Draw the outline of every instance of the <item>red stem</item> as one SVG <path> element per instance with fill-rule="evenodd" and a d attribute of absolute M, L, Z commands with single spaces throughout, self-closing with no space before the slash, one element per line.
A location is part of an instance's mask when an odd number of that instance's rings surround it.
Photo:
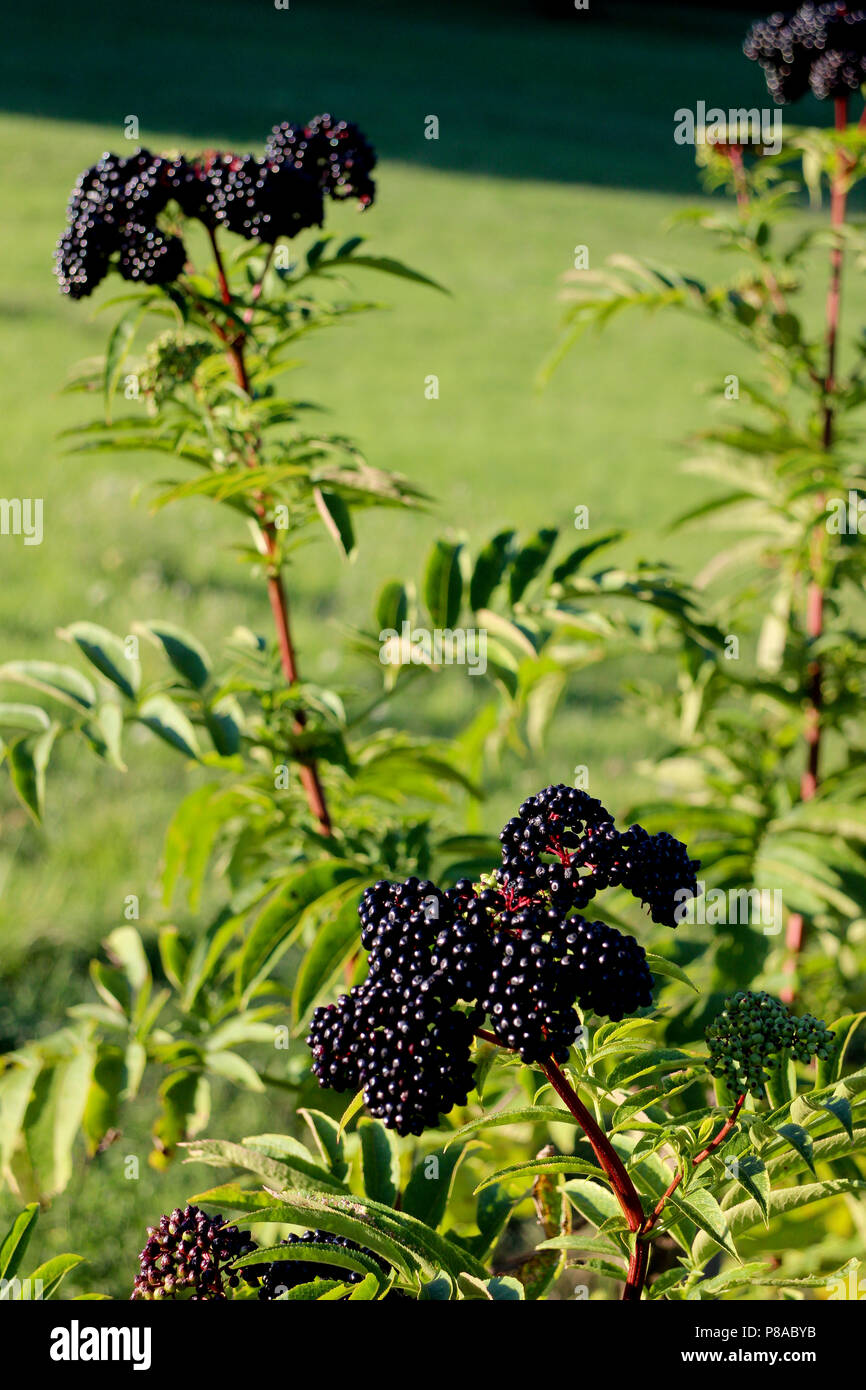
<path fill-rule="evenodd" d="M 844 250 L 841 237 L 837 236 L 830 250 L 830 277 L 825 308 L 827 364 L 823 384 L 823 421 L 822 442 L 824 450 L 829 452 L 833 448 L 835 415 L 833 399 L 836 383 L 836 366 Z M 813 799 L 818 789 L 822 735 L 823 683 L 822 665 L 819 658 L 812 658 L 807 665 L 806 748 L 806 764 L 800 780 L 800 797 L 803 802 Z M 806 601 L 806 631 L 811 643 L 817 642 L 824 632 L 824 589 L 820 570 L 822 539 L 820 526 L 813 533 Z M 803 948 L 805 923 L 802 914 L 794 913 L 789 917 L 786 933 L 787 956 L 784 965 L 785 974 L 790 977 L 779 993 L 783 1001 L 790 1004 L 795 996 L 795 979 L 799 958 Z M 831 226 L 838 230 L 843 226 L 846 216 L 848 157 L 840 150 L 831 189 Z M 846 130 L 848 122 L 848 98 L 842 97 L 835 100 L 835 130 L 840 133 Z M 819 511 L 823 515 L 826 500 L 822 496 L 818 499 Z"/>
<path fill-rule="evenodd" d="M 731 1113 L 715 1136 L 706 1147 L 691 1160 L 692 1166 L 696 1167 L 721 1145 L 734 1127 L 746 1098 L 745 1092 L 737 1098 Z M 669 1198 L 678 1187 L 683 1179 L 685 1171 L 680 1171 L 676 1175 L 650 1215 L 646 1220 L 641 1231 L 641 1236 L 645 1237 L 652 1229 L 660 1217 Z"/>
<path fill-rule="evenodd" d="M 277 540 L 272 526 L 267 522 L 264 504 L 258 500 L 256 507 L 263 546 L 269 562 L 267 576 L 268 593 L 277 633 L 281 668 L 288 684 L 295 685 L 299 678 L 290 622 L 288 600 L 280 568 Z M 315 761 L 300 764 L 299 772 L 309 808 L 316 821 L 320 833 L 326 836 L 332 835 L 332 824 L 324 791 Z M 253 395 L 244 356 L 244 340 L 242 335 L 233 340 L 226 338 L 226 351 L 238 385 L 249 396 Z M 230 305 L 231 295 L 214 229 L 208 228 L 223 302 Z M 294 719 L 295 732 L 301 732 L 306 726 L 306 712 L 299 708 Z M 251 467 L 257 466 L 253 456 L 248 461 Z"/>
<path fill-rule="evenodd" d="M 624 1165 L 607 1137 L 554 1060 L 538 1064 L 552 1086 L 583 1131 L 599 1163 L 609 1180 L 629 1229 L 636 1234 L 640 1231 L 644 1221 L 644 1211 L 640 1197 Z M 648 1266 L 648 1248 L 636 1239 L 630 1260 L 622 1301 L 640 1301 Z M 496 1036 L 485 1029 L 476 1029 L 476 1036 L 499 1046 Z"/>

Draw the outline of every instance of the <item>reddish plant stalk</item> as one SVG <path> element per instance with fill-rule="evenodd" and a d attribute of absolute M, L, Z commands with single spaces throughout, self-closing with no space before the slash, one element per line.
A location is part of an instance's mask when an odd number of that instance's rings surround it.
<path fill-rule="evenodd" d="M 823 387 L 823 419 L 822 442 L 825 452 L 833 448 L 835 413 L 833 399 L 836 383 L 836 366 L 844 251 L 841 236 L 837 236 L 830 250 L 830 277 L 825 308 L 827 361 Z M 823 699 L 823 675 L 820 658 L 813 658 L 807 665 L 806 750 L 806 764 L 800 780 L 800 797 L 803 802 L 813 799 L 819 786 Z M 821 639 L 824 628 L 824 591 L 821 570 L 822 537 L 816 525 L 812 540 L 809 578 L 806 599 L 806 631 L 811 642 Z M 789 917 L 786 934 L 787 957 L 784 964 L 785 973 L 791 977 L 780 992 L 783 1001 L 790 1004 L 796 995 L 794 977 L 803 945 L 805 924 L 802 914 L 795 913 Z M 831 225 L 837 232 L 844 224 L 846 212 L 848 159 L 840 150 L 831 189 Z M 848 122 L 848 98 L 842 97 L 835 100 L 835 130 L 840 133 L 846 130 Z M 819 499 L 819 510 L 823 514 L 825 501 L 823 494 Z"/>
<path fill-rule="evenodd" d="M 583 1103 L 555 1061 L 551 1058 L 540 1066 L 550 1084 L 581 1127 L 600 1165 L 607 1176 L 630 1231 L 637 1235 L 644 1222 L 644 1211 L 640 1197 L 630 1176 L 607 1136 Z M 630 1260 L 622 1301 L 638 1301 L 641 1297 L 648 1266 L 648 1247 L 637 1239 Z M 476 1036 L 501 1047 L 495 1035 L 484 1029 L 476 1029 Z"/>
<path fill-rule="evenodd" d="M 704 1161 L 722 1144 L 735 1126 L 746 1097 L 744 1092 L 738 1096 L 731 1113 L 718 1132 L 706 1147 L 690 1161 L 694 1168 Z M 680 1170 L 676 1175 L 652 1212 L 647 1218 L 640 1233 L 643 1238 L 650 1232 L 660 1217 L 668 1200 L 683 1180 L 684 1171 Z"/>
<path fill-rule="evenodd" d="M 280 568 L 277 542 L 272 525 L 267 522 L 265 505 L 259 500 L 256 505 L 263 550 L 268 559 L 267 580 L 269 600 L 276 627 L 281 668 L 288 684 L 295 685 L 299 679 L 290 621 L 288 600 Z M 324 791 L 315 761 L 300 764 L 299 772 L 309 808 L 316 821 L 319 832 L 326 836 L 332 835 L 332 824 Z M 226 352 L 238 385 L 248 396 L 253 395 L 245 360 L 243 334 L 234 339 L 226 338 Z M 214 229 L 209 230 L 222 300 L 227 306 L 231 301 L 231 293 Z M 306 713 L 299 708 L 294 719 L 294 732 L 301 732 L 306 726 Z M 250 467 L 256 467 L 255 456 L 248 460 Z"/>

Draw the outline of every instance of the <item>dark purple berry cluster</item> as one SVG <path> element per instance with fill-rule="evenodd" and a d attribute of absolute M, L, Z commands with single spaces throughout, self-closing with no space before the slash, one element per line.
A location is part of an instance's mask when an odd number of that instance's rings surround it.
<path fill-rule="evenodd" d="M 638 826 L 620 836 L 602 804 L 571 787 L 550 787 L 526 801 L 502 832 L 503 866 L 479 885 L 465 879 L 443 893 L 430 881 L 380 882 L 364 893 L 359 909 L 362 945 L 368 954 L 368 974 L 364 982 L 314 1012 L 307 1041 L 320 1085 L 342 1091 L 362 1089 L 367 1109 L 401 1134 L 419 1134 L 456 1105 L 465 1103 L 474 1078 L 471 1050 L 475 1032 L 485 1021 L 497 1040 L 528 1064 L 566 1060 L 581 1027 L 575 1005 L 615 1020 L 652 1004 L 652 978 L 643 949 L 636 940 L 603 923 L 586 920 L 574 912 L 603 887 L 622 883 L 649 905 L 656 921 L 674 921 L 675 892 L 684 885 L 695 892 L 694 867 L 681 843 L 666 835 L 650 836 Z"/>
<path fill-rule="evenodd" d="M 484 975 L 483 955 L 487 933 L 457 919 L 452 901 L 431 883 L 412 879 L 400 884 L 381 882 L 365 892 L 359 909 L 363 945 L 368 952 L 368 979 L 332 1004 L 315 1010 L 307 1040 L 313 1054 L 313 1069 L 321 1084 L 339 1090 L 363 1090 L 368 1109 L 400 1134 L 420 1134 L 456 1105 L 465 1103 L 474 1080 L 470 1052 L 478 1011 L 468 1015 L 453 1007 L 459 1000 L 470 1001 Z"/>
<path fill-rule="evenodd" d="M 525 801 L 501 832 L 503 881 L 517 897 L 545 892 L 557 909 L 584 908 L 600 889 L 623 886 L 649 908 L 653 922 L 675 927 L 681 915 L 678 910 L 687 895 L 697 896 L 696 862 L 690 859 L 685 845 L 665 832 L 652 835 L 636 824 L 619 833 L 609 812 L 600 802 L 576 788 L 559 785 L 547 788 Z"/>
<path fill-rule="evenodd" d="M 257 1281 L 244 1270 L 237 1274 L 226 1268 L 234 1260 L 256 1249 L 248 1231 L 240 1231 L 236 1226 L 225 1226 L 221 1215 L 210 1217 L 194 1204 L 162 1216 L 157 1226 L 147 1228 L 147 1241 L 140 1255 L 140 1271 L 134 1282 L 132 1300 L 151 1300 L 188 1296 L 195 1300 L 217 1300 L 226 1298 L 226 1288 L 237 1288 L 242 1276 L 248 1284 Z"/>
<path fill-rule="evenodd" d="M 323 225 L 325 196 L 340 200 L 356 195 L 362 208 L 372 204 L 376 188 L 371 176 L 377 155 L 355 125 L 320 114 L 303 127 L 285 123 L 272 131 L 264 156 L 210 153 L 194 159 L 164 157 L 143 149 L 126 159 L 109 153 L 77 179 L 67 210 L 67 226 L 58 243 L 54 264 L 62 292 L 77 300 L 92 293 L 113 264 L 124 278 L 149 284 L 169 284 L 181 274 L 187 254 L 180 238 L 162 231 L 157 220 L 171 201 L 185 216 L 199 221 L 212 230 L 221 226 L 243 238 L 271 246 L 280 237 L 292 238 L 306 228 Z"/>
<path fill-rule="evenodd" d="M 266 156 L 277 163 L 285 163 L 307 175 L 311 175 L 328 196 L 341 200 L 355 196 L 364 208 L 374 201 L 376 185 L 370 176 L 376 163 L 375 151 L 355 124 L 334 119 L 329 113 L 314 117 L 305 127 L 286 122 L 274 127 L 266 145 Z"/>
<path fill-rule="evenodd" d="M 866 12 L 835 1 L 821 4 L 807 3 L 791 14 L 776 13 L 752 26 L 744 42 L 744 54 L 763 68 L 769 91 L 776 103 L 785 104 L 798 100 L 810 90 L 821 100 L 843 97 L 859 89 L 866 79 Z"/>

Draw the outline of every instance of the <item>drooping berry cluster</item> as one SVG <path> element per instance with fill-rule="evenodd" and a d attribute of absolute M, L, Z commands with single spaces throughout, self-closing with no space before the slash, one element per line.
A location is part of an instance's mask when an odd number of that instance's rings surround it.
<path fill-rule="evenodd" d="M 323 1262 L 293 1258 L 273 1261 L 269 1264 L 246 1266 L 243 1271 L 259 1279 L 258 1299 L 271 1302 L 288 1290 L 319 1279 L 337 1280 L 350 1285 L 360 1283 L 364 1277 L 363 1273 L 338 1265 L 330 1265 Z M 321 1230 L 308 1230 L 301 1234 L 291 1234 L 279 1244 L 295 1250 L 304 1246 L 332 1247 L 351 1252 L 359 1252 L 376 1261 L 384 1272 L 388 1269 L 386 1263 L 350 1239 Z"/>
<path fill-rule="evenodd" d="M 323 224 L 323 196 L 341 199 L 356 195 L 362 208 L 372 204 L 376 188 L 370 174 L 376 163 L 375 152 L 355 125 L 321 114 L 302 126 L 283 124 L 272 131 L 264 157 L 213 152 L 195 159 L 163 157 L 142 149 L 127 159 L 108 153 L 78 178 L 67 208 L 67 226 L 57 245 L 55 268 L 62 292 L 77 300 L 92 293 L 113 264 L 125 279 L 152 284 L 168 284 L 181 273 L 187 256 L 182 239 L 159 228 L 158 219 L 172 201 L 187 218 L 196 219 L 212 230 L 221 226 L 242 237 L 271 246 L 279 237 L 295 237 L 302 229 Z"/>
<path fill-rule="evenodd" d="M 776 13 L 752 26 L 744 42 L 744 54 L 763 68 L 769 91 L 776 103 L 785 104 L 798 100 L 810 89 L 821 100 L 843 97 L 858 89 L 866 80 L 866 12 L 835 1 L 823 4 L 805 3 L 793 14 Z"/>
<path fill-rule="evenodd" d="M 444 893 L 429 881 L 381 882 L 366 891 L 360 904 L 361 944 L 368 953 L 367 980 L 314 1012 L 307 1040 L 320 1084 L 340 1090 L 362 1090 L 368 1109 L 400 1134 L 419 1134 L 457 1104 L 464 1104 L 474 1081 L 471 1051 L 474 1031 L 486 1020 L 496 1039 L 528 1064 L 565 1060 L 581 1026 L 575 1005 L 615 1020 L 652 1004 L 652 978 L 643 949 L 633 937 L 573 913 L 601 888 L 622 883 L 650 906 L 655 920 L 674 922 L 675 894 L 684 884 L 696 892 L 694 865 L 682 844 L 665 834 L 652 836 L 637 826 L 620 835 L 602 804 L 571 787 L 557 786 L 529 799 L 502 832 L 503 866 L 478 885 L 464 879 Z"/>
<path fill-rule="evenodd" d="M 158 1225 L 147 1229 L 147 1241 L 140 1255 L 140 1271 L 134 1282 L 132 1300 L 156 1300 L 190 1295 L 193 1300 L 217 1300 L 226 1298 L 226 1288 L 238 1288 L 241 1276 L 250 1284 L 256 1280 L 244 1270 L 237 1274 L 226 1268 L 232 1261 L 256 1248 L 248 1231 L 240 1231 L 236 1226 L 225 1226 L 221 1215 L 210 1217 L 194 1204 L 162 1216 Z"/>
<path fill-rule="evenodd" d="M 474 1081 L 469 1051 L 478 1014 L 467 1015 L 452 1007 L 460 1000 L 471 1000 L 483 976 L 484 933 L 456 920 L 452 901 L 431 883 L 411 878 L 402 884 L 380 883 L 365 892 L 359 910 L 362 944 L 369 953 L 369 978 L 332 1004 L 315 1010 L 308 1039 L 313 1055 L 313 1069 L 322 1084 L 342 1091 L 363 1088 L 368 1109 L 400 1134 L 419 1134 L 456 1104 L 464 1104 Z"/>
<path fill-rule="evenodd" d="M 806 1063 L 814 1056 L 824 1060 L 829 1057 L 833 1039 L 832 1031 L 812 1014 L 796 1017 L 780 1002 L 766 992 L 741 992 L 726 999 L 723 1011 L 706 1031 L 712 1075 L 723 1078 L 731 1090 L 761 1096 L 768 1076 L 767 1065 L 787 1050 L 795 1060 Z"/>
<path fill-rule="evenodd" d="M 633 825 L 625 832 L 617 832 L 611 815 L 600 802 L 576 788 L 559 785 L 546 788 L 520 805 L 519 815 L 508 822 L 501 833 L 504 882 L 518 895 L 544 890 L 557 909 L 584 908 L 599 890 L 614 886 L 624 887 L 649 907 L 654 922 L 675 926 L 680 916 L 678 909 L 685 896 L 697 896 L 696 862 L 689 859 L 686 846 L 665 832 L 651 835 L 639 825 Z"/>

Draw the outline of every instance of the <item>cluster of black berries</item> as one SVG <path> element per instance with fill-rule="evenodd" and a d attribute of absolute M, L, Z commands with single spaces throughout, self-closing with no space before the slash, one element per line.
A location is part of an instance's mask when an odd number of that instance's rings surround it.
<path fill-rule="evenodd" d="M 799 1017 L 792 1015 L 785 1006 L 766 992 L 740 992 L 726 999 L 723 1011 L 706 1031 L 712 1075 L 723 1078 L 730 1089 L 738 1093 L 747 1091 L 761 1097 L 768 1074 L 765 1065 L 786 1049 L 797 1062 L 808 1063 L 813 1056 L 826 1060 L 830 1055 L 834 1035 L 825 1024 L 810 1014 Z"/>
<path fill-rule="evenodd" d="M 698 863 L 689 859 L 686 846 L 665 832 L 651 835 L 638 824 L 618 832 L 611 815 L 600 802 L 579 789 L 560 785 L 549 787 L 522 803 L 517 817 L 510 820 L 501 833 L 504 882 L 517 897 L 544 889 L 553 905 L 562 910 L 585 907 L 598 890 L 621 885 L 650 908 L 653 922 L 675 926 L 680 919 L 682 903 L 698 893 L 695 871 Z"/>
<path fill-rule="evenodd" d="M 805 3 L 794 14 L 775 13 L 751 28 L 744 41 L 744 54 L 763 68 L 769 91 L 776 103 L 784 104 L 798 100 L 810 89 L 821 100 L 844 97 L 859 89 L 866 79 L 866 11 L 852 9 L 846 3 Z"/>
<path fill-rule="evenodd" d="M 400 1134 L 419 1134 L 455 1105 L 465 1103 L 474 1080 L 470 1054 L 474 1025 L 481 1020 L 478 1010 L 468 1015 L 452 1007 L 458 1000 L 471 1001 L 484 977 L 484 932 L 456 922 L 453 903 L 431 883 L 413 879 L 397 884 L 382 882 L 365 892 L 359 909 L 362 943 L 369 954 L 369 978 L 332 1004 L 315 1010 L 307 1042 L 312 1050 L 314 1071 L 322 1084 L 342 1091 L 363 1088 L 368 1109 Z"/>
<path fill-rule="evenodd" d="M 124 279 L 164 285 L 176 279 L 184 267 L 186 250 L 180 238 L 161 231 L 156 220 L 172 201 L 182 213 L 212 229 L 222 226 L 244 238 L 271 245 L 280 237 L 292 237 L 305 228 L 322 225 L 324 195 L 339 199 L 355 195 L 363 208 L 372 203 L 376 188 L 370 176 L 376 161 L 375 152 L 355 125 L 321 114 L 304 126 L 284 124 L 273 129 L 264 156 L 212 153 L 193 160 L 164 157 L 143 149 L 127 159 L 109 153 L 77 179 L 67 210 L 67 226 L 57 245 L 55 267 L 62 292 L 77 300 L 92 293 L 114 263 Z"/>
<path fill-rule="evenodd" d="M 328 196 L 340 200 L 355 196 L 364 208 L 374 201 L 375 187 L 371 174 L 376 162 L 376 153 L 356 125 L 324 115 L 314 117 L 305 127 L 286 122 L 274 127 L 266 145 L 266 157 L 278 163 L 284 163 L 312 177 Z"/>
<path fill-rule="evenodd" d="M 620 836 L 602 805 L 571 787 L 551 787 L 527 801 L 503 832 L 503 866 L 479 885 L 465 879 L 443 893 L 432 882 L 379 883 L 364 893 L 359 909 L 362 945 L 369 955 L 367 980 L 314 1012 L 307 1040 L 319 1084 L 339 1090 L 363 1090 L 367 1109 L 401 1134 L 418 1134 L 468 1097 L 474 1078 L 471 1050 L 474 1032 L 486 1019 L 497 1040 L 529 1063 L 565 1060 L 581 1026 L 575 1005 L 615 1020 L 651 1005 L 653 980 L 642 948 L 634 938 L 573 913 L 601 888 L 622 882 L 651 906 L 655 920 L 675 922 L 675 891 L 684 885 L 695 893 L 694 865 L 679 842 L 666 835 L 650 836 L 638 826 Z"/>
<path fill-rule="evenodd" d="M 364 1277 L 362 1273 L 337 1265 L 330 1265 L 318 1261 L 298 1259 L 275 1260 L 271 1264 L 246 1266 L 243 1272 L 257 1277 L 259 1281 L 258 1299 L 271 1302 L 288 1290 L 319 1279 L 338 1280 L 350 1286 L 361 1282 Z M 316 1247 L 328 1246 L 369 1255 L 385 1273 L 388 1267 L 383 1261 L 348 1238 L 318 1230 L 309 1230 L 300 1235 L 291 1234 L 279 1244 L 293 1249 L 312 1245 Z"/>
<path fill-rule="evenodd" d="M 140 1255 L 140 1273 L 135 1278 L 132 1296 L 134 1300 L 156 1300 L 189 1294 L 195 1300 L 226 1299 L 225 1287 L 236 1288 L 240 1281 L 239 1275 L 226 1268 L 234 1260 L 256 1249 L 248 1231 L 240 1231 L 237 1227 L 224 1225 L 222 1216 L 211 1217 L 193 1204 L 162 1216 L 158 1226 L 147 1228 L 147 1241 Z M 247 1283 L 257 1282 L 244 1269 L 241 1273 Z"/>

